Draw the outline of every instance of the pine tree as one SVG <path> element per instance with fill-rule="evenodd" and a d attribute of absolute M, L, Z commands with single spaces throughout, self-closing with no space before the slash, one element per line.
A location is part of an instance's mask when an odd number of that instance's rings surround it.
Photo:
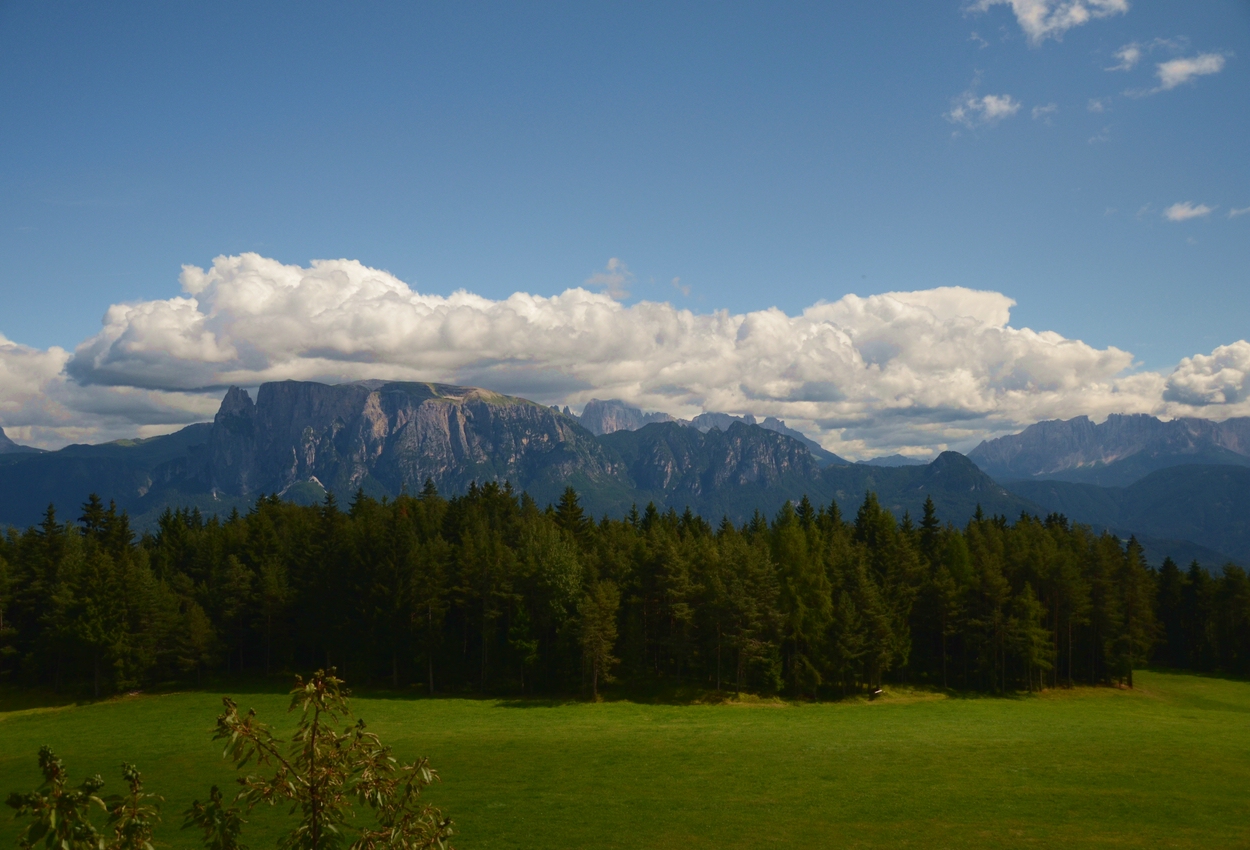
<path fill-rule="evenodd" d="M 927 495 L 924 504 L 919 538 L 921 555 L 930 564 L 936 563 L 938 556 L 937 546 L 941 527 L 936 514 L 936 508 L 931 497 Z"/>
<path fill-rule="evenodd" d="M 1115 637 L 1113 654 L 1116 670 L 1132 689 L 1134 667 L 1144 664 L 1154 643 L 1156 631 L 1153 606 L 1154 588 L 1140 544 L 1132 537 L 1124 550 L 1115 579 L 1121 616 L 1118 633 Z"/>
<path fill-rule="evenodd" d="M 617 633 L 617 614 L 620 603 L 620 592 L 612 581 L 601 581 L 593 583 L 579 604 L 581 642 L 585 661 L 590 673 L 593 699 L 598 699 L 598 685 L 601 680 L 609 683 L 615 680 L 611 671 L 620 660 L 614 656 Z"/>
<path fill-rule="evenodd" d="M 1163 645 L 1163 654 L 1167 664 L 1173 667 L 1182 667 L 1186 664 L 1187 650 L 1183 625 L 1183 614 L 1185 583 L 1185 577 L 1172 557 L 1166 557 L 1160 568 L 1157 581 L 1156 606 L 1161 629 L 1160 641 Z"/>
<path fill-rule="evenodd" d="M 242 715 L 233 699 L 224 698 L 225 711 L 218 717 L 214 739 L 226 741 L 226 754 L 240 769 L 253 762 L 273 775 L 248 774 L 238 779 L 242 788 L 235 801 L 250 807 L 288 801 L 299 818 L 279 845 L 290 850 L 326 850 L 346 844 L 351 837 L 350 850 L 372 850 L 383 847 L 444 848 L 453 824 L 437 809 L 420 801 L 421 792 L 439 778 L 425 758 L 400 766 L 376 735 L 367 731 L 362 719 L 353 723 L 344 685 L 332 670 L 315 672 L 306 682 L 297 677 L 288 711 L 300 715 L 291 743 L 286 747 L 252 711 Z M 238 840 L 243 821 L 237 808 L 227 808 L 215 786 L 207 804 L 196 801 L 186 813 L 185 827 L 201 828 L 209 847 L 240 847 Z M 355 826 L 350 819 L 356 802 L 373 810 L 374 826 Z"/>

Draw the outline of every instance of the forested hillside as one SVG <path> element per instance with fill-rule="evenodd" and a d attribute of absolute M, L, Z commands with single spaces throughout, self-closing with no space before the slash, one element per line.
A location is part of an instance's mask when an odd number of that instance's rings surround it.
<path fill-rule="evenodd" d="M 662 683 L 829 698 L 893 680 L 996 691 L 1083 682 L 1132 681 L 1132 669 L 1154 656 L 1177 666 L 1250 673 L 1250 580 L 1235 566 L 1213 580 L 1195 565 L 1183 576 L 1170 561 L 1158 576 L 1146 567 L 1139 547 L 1069 524 L 1062 516 L 1006 518 L 979 514 L 962 528 L 940 524 L 930 501 L 919 524 L 898 521 L 870 495 L 846 518 L 835 503 L 786 505 L 771 519 L 758 514 L 741 526 L 649 507 L 619 520 L 592 521 L 570 488 L 556 506 L 544 509 L 527 496 L 492 483 L 447 500 L 433 489 L 385 502 L 358 495 L 351 505 L 300 506 L 267 496 L 247 514 L 205 521 L 196 511 L 167 512 L 156 531 L 136 539 L 125 514 L 91 499 L 70 523 L 50 509 L 40 526 L 7 533 L 0 545 L 0 663 L 9 681 L 104 693 L 160 682 L 194 682 L 206 672 L 267 673 L 335 665 L 354 681 L 489 693 L 586 692 L 614 679 L 629 687 Z"/>
<path fill-rule="evenodd" d="M 1161 538 L 1200 542 L 1241 564 L 1250 564 L 1250 468 L 1230 465 L 1184 465 L 1158 470 L 1127 487 L 1107 487 L 1052 480 L 1012 482 L 1013 490 L 1049 512 L 1060 512 L 1122 535 L 1135 531 L 1146 531 Z M 1172 546 L 1173 553 L 1183 547 Z"/>

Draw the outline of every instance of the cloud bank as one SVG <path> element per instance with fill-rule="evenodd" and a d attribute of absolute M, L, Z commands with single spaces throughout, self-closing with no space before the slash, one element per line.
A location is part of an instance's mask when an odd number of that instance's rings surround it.
<path fill-rule="evenodd" d="M 145 437 L 167 432 L 179 426 L 211 418 L 220 399 L 201 393 L 188 393 L 161 387 L 147 388 L 127 385 L 102 386 L 70 380 L 65 370 L 72 360 L 70 353 L 59 347 L 42 350 L 16 344 L 0 333 L 0 423 L 9 437 L 19 442 L 49 448 L 79 442 L 89 442 L 126 437 Z"/>
<path fill-rule="evenodd" d="M 420 293 L 388 273 L 348 260 L 315 261 L 305 268 L 246 253 L 216 259 L 210 268 L 184 267 L 181 296 L 110 307 L 100 332 L 72 351 L 28 349 L 0 337 L 0 421 L 15 438 L 48 445 L 160 431 L 211 417 L 225 387 L 288 379 L 339 381 L 373 378 L 464 383 L 576 407 L 593 397 L 614 397 L 683 417 L 706 411 L 779 416 L 839 452 L 855 456 L 885 450 L 967 448 L 985 436 L 1012 431 L 1040 419 L 1125 412 L 1224 417 L 1249 413 L 1250 345 L 1242 341 L 1184 360 L 1171 375 L 1132 371 L 1132 354 L 1009 324 L 1013 301 L 1002 294 L 956 287 L 841 298 L 812 305 L 794 317 L 773 308 L 739 315 L 723 311 L 701 314 L 656 302 L 623 303 L 613 297 L 613 282 L 594 279 L 607 293 L 577 287 L 549 298 L 520 292 L 500 301 L 461 291 L 445 296 Z M 619 259 L 606 274 L 627 274 Z"/>

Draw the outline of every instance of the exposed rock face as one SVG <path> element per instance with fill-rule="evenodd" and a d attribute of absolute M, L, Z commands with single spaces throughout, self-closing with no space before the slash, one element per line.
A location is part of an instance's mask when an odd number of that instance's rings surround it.
<path fill-rule="evenodd" d="M 737 422 L 726 431 L 712 430 L 703 435 L 672 423 L 655 430 L 640 442 L 637 451 L 627 458 L 634 483 L 639 489 L 688 494 L 697 497 L 723 488 L 750 486 L 762 489 L 780 484 L 789 478 L 798 477 L 807 480 L 818 475 L 818 467 L 805 447 L 791 439 Z"/>
<path fill-rule="evenodd" d="M 801 432 L 786 425 L 785 421 L 772 417 L 766 417 L 762 422 L 758 422 L 753 415 L 735 416 L 722 413 L 704 413 L 692 418 L 689 423 L 699 430 L 706 432 L 714 428 L 726 431 L 735 421 L 750 425 L 758 424 L 763 429 L 782 434 L 798 441 L 808 448 L 812 454 L 821 465 L 837 464 L 844 465 L 849 462 L 827 450 Z"/>
<path fill-rule="evenodd" d="M 742 416 L 737 416 L 716 412 L 706 412 L 695 416 L 689 420 L 689 424 L 698 430 L 705 433 L 715 429 L 726 431 L 736 422 L 751 425 L 758 424 L 754 416 L 749 414 Z"/>
<path fill-rule="evenodd" d="M 983 442 L 967 456 L 992 476 L 1011 480 L 1049 476 L 1071 480 L 1124 485 L 1157 469 L 1188 463 L 1250 464 L 1250 418 L 1236 418 L 1223 422 L 1186 418 L 1164 422 L 1150 415 L 1110 415 L 1105 422 L 1096 425 L 1087 417 L 1039 422 L 1019 434 Z"/>
<path fill-rule="evenodd" d="M 609 455 L 575 420 L 543 405 L 478 389 L 438 384 L 364 382 L 331 386 L 310 382 L 285 381 L 261 385 L 254 405 L 246 392 L 233 387 L 227 394 L 216 417 L 199 478 L 214 491 L 234 495 L 275 492 L 315 479 L 324 488 L 343 493 L 362 488 L 368 493 L 394 495 L 405 489 L 417 493 L 429 478 L 443 491 L 461 491 L 471 482 L 510 481 L 519 488 L 544 491 L 544 485 L 577 472 L 590 479 L 613 479 L 619 472 Z"/>
<path fill-rule="evenodd" d="M 820 468 L 805 446 L 792 438 L 751 425 L 735 422 L 725 431 L 714 429 L 706 433 L 680 423 L 653 424 L 635 432 L 620 431 L 600 438 L 601 442 L 624 458 L 634 490 L 631 496 L 640 505 L 650 500 L 661 506 L 688 507 L 710 519 L 725 515 L 738 522 L 750 517 L 754 510 L 775 511 L 787 499 L 797 500 L 806 494 L 821 500 L 825 489 L 819 477 Z"/>
<path fill-rule="evenodd" d="M 635 431 L 648 424 L 674 421 L 670 415 L 660 412 L 646 413 L 639 408 L 618 399 L 604 400 L 593 399 L 585 405 L 582 414 L 578 418 L 582 426 L 597 436 L 623 430 Z"/>
<path fill-rule="evenodd" d="M 821 465 L 850 463 L 842 458 L 828 451 L 801 432 L 787 426 L 785 422 L 774 417 L 767 417 L 760 423 L 751 413 L 740 416 L 716 412 L 707 412 L 697 415 L 689 420 L 678 420 L 665 413 L 655 412 L 648 413 L 619 399 L 603 401 L 595 399 L 587 403 L 579 419 L 580 423 L 597 436 L 623 431 L 636 431 L 650 424 L 671 422 L 692 427 L 703 433 L 716 429 L 726 433 L 734 423 L 757 425 L 766 430 L 782 434 L 798 441 L 807 447 Z"/>

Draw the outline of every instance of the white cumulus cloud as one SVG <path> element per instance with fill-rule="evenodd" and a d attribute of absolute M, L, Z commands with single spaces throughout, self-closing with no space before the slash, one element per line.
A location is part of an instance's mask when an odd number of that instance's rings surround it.
<path fill-rule="evenodd" d="M 991 125 L 1018 112 L 1022 105 L 1009 95 L 986 95 L 978 97 L 970 90 L 953 99 L 951 108 L 944 116 L 949 121 L 971 128 L 983 125 Z"/>
<path fill-rule="evenodd" d="M 1163 216 L 1170 221 L 1177 222 L 1208 216 L 1214 208 L 1205 204 L 1197 204 L 1187 201 L 1173 204 L 1164 210 Z"/>
<path fill-rule="evenodd" d="M 1219 73 L 1224 68 L 1226 61 L 1225 56 L 1217 53 L 1205 53 L 1194 57 L 1178 58 L 1157 64 L 1157 75 L 1161 83 L 1155 91 L 1166 91 L 1190 82 L 1201 76 Z"/>
<path fill-rule="evenodd" d="M 1236 405 L 1246 401 L 1250 394 L 1250 343 L 1243 340 L 1229 345 L 1217 347 L 1210 355 L 1197 355 L 1183 359 L 1176 369 L 1168 378 L 1164 396 L 1166 400 L 1196 407 L 1216 405 Z"/>
<path fill-rule="evenodd" d="M 1233 218 L 1250 213 L 1250 206 L 1242 208 L 1234 208 L 1229 210 L 1228 215 L 1229 218 Z"/>
<path fill-rule="evenodd" d="M 1011 8 L 1020 26 L 1032 44 L 1036 45 L 1048 38 L 1059 39 L 1069 29 L 1085 24 L 1091 20 L 1126 13 L 1129 8 L 1128 0 L 976 0 L 965 7 L 968 12 L 986 12 L 994 5 L 1006 5 Z"/>
<path fill-rule="evenodd" d="M 1229 415 L 1245 406 L 1239 395 L 1222 402 L 1193 390 L 1163 398 L 1172 380 L 1157 372 L 1132 373 L 1132 354 L 1010 324 L 1013 301 L 1002 294 L 957 287 L 836 298 L 789 316 L 776 308 L 735 315 L 724 310 L 702 314 L 655 302 L 622 303 L 610 294 L 579 287 L 548 297 L 519 292 L 499 301 L 460 291 L 447 296 L 420 293 L 391 275 L 350 260 L 315 261 L 306 268 L 248 254 L 217 258 L 209 269 L 185 267 L 177 297 L 111 307 L 99 332 L 72 352 L 0 346 L 1 423 L 49 444 L 79 439 L 79 434 L 120 435 L 121 425 L 168 430 L 177 423 L 210 418 L 224 388 L 290 378 L 335 382 L 368 378 L 451 382 L 482 386 L 543 401 L 577 406 L 593 397 L 614 397 L 683 417 L 706 411 L 779 416 L 834 449 L 852 455 L 907 449 L 967 448 L 985 436 L 1017 429 L 1039 419 L 1125 412 L 1174 414 L 1196 409 Z M 620 260 L 604 274 L 625 272 Z"/>
<path fill-rule="evenodd" d="M 421 293 L 390 274 L 350 260 L 315 261 L 303 267 L 248 254 L 217 258 L 209 268 L 185 267 L 181 295 L 109 308 L 100 331 L 73 350 L 29 348 L 0 337 L 0 423 L 16 440 L 45 446 L 165 432 L 185 423 L 210 419 L 226 387 L 292 378 L 336 382 L 369 378 L 448 382 L 480 386 L 575 408 L 592 397 L 619 399 L 684 417 L 706 411 L 778 416 L 834 450 L 851 456 L 962 447 L 1041 419 L 1125 412 L 1223 417 L 1250 413 L 1245 380 L 1250 344 L 1242 341 L 1184 360 L 1173 373 L 1134 372 L 1132 354 L 1010 324 L 1013 301 L 1000 293 L 953 287 L 862 296 L 850 294 L 814 304 L 795 316 L 776 310 L 698 313 L 655 301 L 624 304 L 608 293 L 577 287 L 549 297 L 520 292 L 498 301 L 460 290 L 447 296 Z M 619 259 L 603 274 L 626 274 Z"/>
<path fill-rule="evenodd" d="M 1146 53 L 1141 44 L 1135 42 L 1122 46 L 1114 55 L 1118 61 L 1116 65 L 1105 68 L 1109 71 L 1129 71 L 1136 67 Z"/>
<path fill-rule="evenodd" d="M 0 334 L 0 423 L 9 437 L 22 443 L 44 447 L 58 447 L 75 442 L 89 442 L 164 433 L 186 424 L 211 418 L 219 400 L 215 394 L 189 393 L 128 386 L 109 387 L 83 384 L 67 379 L 65 368 L 72 355 L 58 346 L 43 350 L 17 344 Z"/>

